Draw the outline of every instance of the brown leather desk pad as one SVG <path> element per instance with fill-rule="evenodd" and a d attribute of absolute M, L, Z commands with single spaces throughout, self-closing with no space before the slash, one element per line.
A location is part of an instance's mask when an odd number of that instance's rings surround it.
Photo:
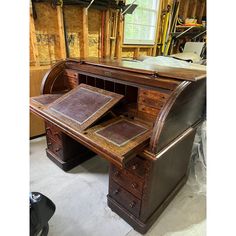
<path fill-rule="evenodd" d="M 51 114 L 51 115 L 55 116 L 63 122 L 67 123 L 71 125 L 77 129 L 82 130 L 86 129 L 113 107 L 117 103 L 123 98 L 123 95 L 118 94 L 84 84 L 80 84 L 80 85 L 66 94 L 62 96 L 54 102 L 48 106 L 47 113 Z"/>
<path fill-rule="evenodd" d="M 102 149 L 119 162 L 122 163 L 128 160 L 127 158 L 131 155 L 135 155 L 142 150 L 148 145 L 151 134 L 151 126 L 139 120 L 135 120 L 124 117 L 117 117 L 102 123 L 94 126 L 88 129 L 84 132 L 85 136 L 94 143 L 102 148 Z M 127 129 L 120 130 L 125 127 Z"/>
<path fill-rule="evenodd" d="M 117 122 L 115 122 L 97 131 L 96 134 L 100 136 L 110 142 L 118 146 L 122 146 L 144 133 L 148 129 L 143 126 L 133 123 L 130 121 L 122 119 Z"/>
<path fill-rule="evenodd" d="M 101 94 L 82 87 L 77 91 L 69 96 L 67 96 L 62 100 L 51 106 L 49 108 L 77 122 L 81 125 L 82 124 L 92 117 L 97 111 L 101 109 L 107 104 L 111 101 L 112 97 Z"/>

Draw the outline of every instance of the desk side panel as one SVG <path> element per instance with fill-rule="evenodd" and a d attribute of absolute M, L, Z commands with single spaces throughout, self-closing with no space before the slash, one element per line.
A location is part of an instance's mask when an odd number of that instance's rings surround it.
<path fill-rule="evenodd" d="M 162 204 L 165 200 L 182 180 L 185 176 L 187 179 L 193 141 L 196 133 L 196 129 L 192 129 L 194 130 L 184 137 L 173 146 L 161 155 L 159 158 L 152 162 L 152 167 L 150 170 L 149 176 L 144 187 L 144 195 L 142 201 L 142 205 L 140 219 L 145 222 L 146 220 L 150 221 L 149 217 L 150 218 L 156 218 L 155 213 L 158 208 L 162 208 Z"/>

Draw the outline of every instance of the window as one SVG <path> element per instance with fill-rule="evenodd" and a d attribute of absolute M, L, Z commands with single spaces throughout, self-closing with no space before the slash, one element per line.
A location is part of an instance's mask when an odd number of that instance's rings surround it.
<path fill-rule="evenodd" d="M 138 0 L 133 4 L 137 4 L 139 6 L 134 10 L 133 14 L 125 14 L 124 31 L 124 44 L 154 44 L 155 40 L 156 31 L 157 19 L 157 12 L 159 0 Z M 125 4 L 130 4 L 134 1 L 132 0 L 127 0 Z"/>

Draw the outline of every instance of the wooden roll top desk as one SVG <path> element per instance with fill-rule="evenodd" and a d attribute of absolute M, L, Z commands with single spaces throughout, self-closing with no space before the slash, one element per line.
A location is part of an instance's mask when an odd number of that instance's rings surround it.
<path fill-rule="evenodd" d="M 192 146 L 197 128 L 204 118 L 205 108 L 206 73 L 201 71 L 153 66 L 133 61 L 117 61 L 97 59 L 83 60 L 66 59 L 55 64 L 44 77 L 41 89 L 41 96 L 30 98 L 30 111 L 45 119 L 45 124 L 47 143 L 47 156 L 62 169 L 67 171 L 97 154 L 110 162 L 109 181 L 108 206 L 125 220 L 140 233 L 145 233 L 150 227 L 187 180 Z"/>

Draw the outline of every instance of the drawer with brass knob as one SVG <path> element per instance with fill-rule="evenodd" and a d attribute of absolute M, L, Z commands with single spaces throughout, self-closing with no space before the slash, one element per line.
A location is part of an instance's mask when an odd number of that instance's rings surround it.
<path fill-rule="evenodd" d="M 127 163 L 126 166 L 127 171 L 144 179 L 150 167 L 150 161 L 142 158 L 143 157 L 136 156 Z"/>
<path fill-rule="evenodd" d="M 115 200 L 121 205 L 134 215 L 134 216 L 139 217 L 141 202 L 141 201 L 132 194 L 127 191 L 120 186 L 116 183 L 114 181 L 110 180 L 109 196 Z"/>
<path fill-rule="evenodd" d="M 110 169 L 110 173 L 113 180 L 125 189 L 130 192 L 138 198 L 141 199 L 142 195 L 143 187 L 144 180 L 139 177 L 128 172 L 129 171 L 119 169 L 113 165 L 111 165 Z"/>

